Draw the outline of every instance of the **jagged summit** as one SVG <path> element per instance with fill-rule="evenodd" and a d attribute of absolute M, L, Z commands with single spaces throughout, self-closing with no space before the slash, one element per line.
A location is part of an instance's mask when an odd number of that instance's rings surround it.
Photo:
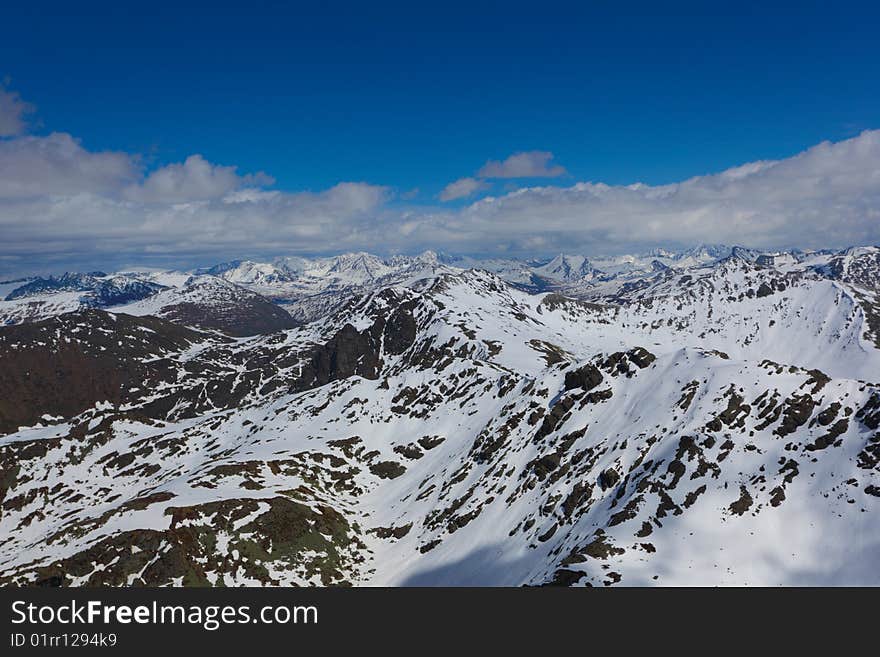
<path fill-rule="evenodd" d="M 540 276 L 548 278 L 553 280 L 565 282 L 580 281 L 586 279 L 590 279 L 596 275 L 597 271 L 586 257 L 559 254 L 543 266 L 533 268 L 534 273 Z"/>

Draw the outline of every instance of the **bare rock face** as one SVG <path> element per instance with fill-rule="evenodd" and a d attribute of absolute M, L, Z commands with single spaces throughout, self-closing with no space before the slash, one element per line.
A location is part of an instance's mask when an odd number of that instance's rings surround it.
<path fill-rule="evenodd" d="M 378 378 L 382 363 L 383 346 L 386 353 L 393 355 L 400 355 L 413 344 L 416 334 L 415 321 L 410 311 L 403 307 L 398 307 L 386 321 L 384 317 L 377 318 L 372 326 L 360 332 L 350 324 L 346 324 L 325 344 L 315 348 L 296 385 L 296 389 L 306 389 L 327 384 L 332 381 L 348 378 L 355 375 L 374 380 Z"/>
<path fill-rule="evenodd" d="M 383 329 L 385 350 L 389 353 L 396 355 L 403 353 L 414 341 L 416 337 L 416 323 L 411 313 L 403 308 L 398 308 L 391 316 Z"/>
<path fill-rule="evenodd" d="M 309 362 L 304 369 L 296 387 L 300 390 L 327 384 L 332 381 L 358 375 L 368 379 L 378 378 L 379 360 L 378 344 L 368 330 L 359 332 L 351 324 L 347 324 L 335 334 L 327 344 L 316 347 Z"/>

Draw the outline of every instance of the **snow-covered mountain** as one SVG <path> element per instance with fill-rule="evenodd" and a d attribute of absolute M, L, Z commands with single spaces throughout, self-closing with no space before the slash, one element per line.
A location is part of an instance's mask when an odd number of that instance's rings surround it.
<path fill-rule="evenodd" d="M 880 247 L 852 247 L 840 253 L 834 254 L 828 259 L 827 274 L 831 277 L 867 290 L 880 291 Z"/>
<path fill-rule="evenodd" d="M 13 324 L 44 319 L 84 308 L 111 308 L 118 312 L 139 315 L 152 315 L 176 320 L 186 325 L 223 331 L 231 335 L 248 335 L 289 328 L 297 324 L 286 311 L 251 290 L 211 275 L 191 276 L 175 272 L 107 274 L 96 272 L 88 274 L 67 273 L 60 277 L 34 278 L 13 289 L 0 304 L 0 323 Z"/>
<path fill-rule="evenodd" d="M 550 259 L 514 259 L 453 256 L 428 251 L 416 256 L 395 256 L 385 259 L 365 253 L 353 253 L 327 258 L 279 258 L 269 263 L 238 261 L 223 264 L 201 271 L 247 287 L 277 302 L 300 321 L 310 321 L 327 313 L 352 295 L 394 284 L 409 284 L 444 273 L 454 273 L 470 269 L 479 269 L 494 273 L 506 281 L 531 292 L 555 290 L 577 296 L 587 296 L 654 273 L 661 267 L 685 268 L 712 263 L 731 254 L 731 247 L 705 246 L 679 252 L 656 250 L 640 256 L 627 255 L 593 260 L 581 255 L 560 254 Z"/>
<path fill-rule="evenodd" d="M 280 257 L 269 263 L 257 263 L 249 261 L 234 261 L 198 271 L 200 273 L 211 274 L 247 288 L 277 303 L 299 321 L 311 321 L 328 313 L 351 296 L 394 284 L 406 284 L 455 269 L 442 263 L 435 253 L 429 251 L 417 256 L 397 256 L 385 259 L 366 253 L 349 253 L 333 257 L 309 259 L 298 257 Z"/>
<path fill-rule="evenodd" d="M 660 271 L 708 266 L 732 254 L 753 262 L 762 254 L 742 247 L 702 246 L 677 252 L 657 248 L 644 254 L 591 258 L 580 255 L 561 254 L 549 259 L 513 259 L 452 256 L 427 251 L 417 256 L 400 255 L 384 258 L 361 252 L 321 258 L 280 257 L 268 262 L 237 260 L 187 272 L 66 273 L 58 277 L 36 278 L 0 285 L 0 325 L 43 319 L 82 307 L 113 308 L 146 299 L 167 288 L 178 289 L 188 284 L 191 276 L 212 276 L 249 291 L 280 307 L 296 321 L 307 322 L 321 317 L 337 308 L 353 295 L 366 293 L 392 285 L 410 285 L 441 274 L 476 269 L 488 271 L 529 292 L 555 291 L 581 298 L 592 298 L 615 293 L 624 285 L 642 282 Z M 831 252 L 819 264 L 829 265 Z"/>
<path fill-rule="evenodd" d="M 149 274 L 166 289 L 113 309 L 90 307 L 0 329 L 0 584 L 97 585 L 299 584 L 478 585 L 880 584 L 880 340 L 875 247 L 778 259 L 736 249 L 688 256 L 654 251 L 645 272 L 592 273 L 599 261 L 567 257 L 532 263 L 492 262 L 496 272 L 460 267 L 466 261 L 432 254 L 379 260 L 362 255 L 274 264 L 278 272 L 243 262 L 195 276 Z M 216 308 L 262 307 L 270 290 L 307 290 L 328 303 L 308 324 L 260 329 L 248 338 L 205 320 Z M 557 277 L 548 292 L 499 274 L 540 270 Z"/>
<path fill-rule="evenodd" d="M 673 268 L 686 268 L 711 264 L 730 255 L 736 247 L 720 245 L 702 245 L 680 251 L 658 248 L 639 254 L 619 254 L 607 256 L 595 256 L 591 258 L 592 264 L 608 277 L 621 276 L 630 276 L 649 273 L 656 270 L 661 266 Z"/>
<path fill-rule="evenodd" d="M 552 281 L 567 282 L 590 280 L 598 273 L 587 258 L 580 256 L 573 256 L 560 254 L 544 265 L 532 268 L 533 273 L 541 277 Z"/>
<path fill-rule="evenodd" d="M 146 298 L 166 289 L 164 285 L 128 274 L 110 275 L 97 271 L 88 273 L 66 273 L 57 277 L 50 276 L 46 278 L 38 277 L 21 281 L 16 285 L 3 286 L 6 291 L 5 297 L 0 303 L 0 325 L 16 323 L 50 316 L 84 307 L 112 307 Z"/>
<path fill-rule="evenodd" d="M 289 282 L 294 280 L 295 273 L 282 266 L 269 263 L 259 263 L 251 261 L 243 261 L 239 260 L 221 264 L 202 270 L 198 270 L 196 274 L 204 274 L 217 276 L 232 283 L 257 286 L 265 286 Z"/>

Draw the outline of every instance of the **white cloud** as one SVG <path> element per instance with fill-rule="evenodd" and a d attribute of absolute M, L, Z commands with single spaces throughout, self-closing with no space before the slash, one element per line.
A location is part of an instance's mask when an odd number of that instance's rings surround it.
<path fill-rule="evenodd" d="M 528 151 L 513 154 L 503 161 L 489 161 L 478 171 L 477 176 L 481 178 L 514 178 L 559 177 L 567 173 L 564 167 L 557 165 L 552 165 L 553 153 L 544 151 Z"/>
<path fill-rule="evenodd" d="M 114 194 L 123 186 L 137 180 L 140 174 L 136 159 L 126 153 L 86 151 L 71 135 L 64 133 L 53 133 L 45 137 L 28 136 L 11 139 L 0 140 L 0 199 L 53 195 L 65 195 L 83 193 Z"/>
<path fill-rule="evenodd" d="M 447 185 L 438 196 L 439 200 L 446 201 L 469 197 L 490 187 L 486 179 L 547 178 L 557 177 L 567 174 L 566 170 L 562 166 L 551 164 L 553 153 L 544 151 L 529 151 L 516 153 L 501 161 L 487 161 L 474 177 L 461 178 Z"/>
<path fill-rule="evenodd" d="M 225 250 L 272 251 L 322 249 L 335 242 L 342 248 L 358 234 L 359 225 L 375 231 L 375 215 L 388 194 L 385 188 L 362 183 L 341 183 L 329 189 L 315 193 L 234 193 L 228 198 L 174 203 L 145 203 L 89 193 L 0 202 L 0 231 L 5 236 L 4 252 L 9 254 L 90 253 L 98 257 L 122 254 L 208 254 Z"/>
<path fill-rule="evenodd" d="M 439 200 L 444 201 L 448 201 L 468 197 L 489 187 L 489 184 L 484 181 L 469 177 L 465 177 L 448 184 L 438 195 Z"/>
<path fill-rule="evenodd" d="M 150 203 L 177 202 L 217 199 L 248 186 L 263 186 L 273 184 L 275 180 L 263 173 L 241 177 L 237 174 L 236 167 L 215 165 L 207 161 L 199 154 L 189 156 L 183 163 L 169 164 L 150 173 L 144 181 L 126 189 L 123 194 L 128 199 Z"/>
<path fill-rule="evenodd" d="M 58 260 L 65 262 L 130 256 L 132 260 L 246 249 L 325 248 L 328 241 L 336 239 L 341 246 L 354 239 L 379 212 L 389 193 L 385 187 L 348 181 L 319 192 L 286 193 L 263 188 L 275 182 L 267 174 L 239 175 L 235 167 L 212 164 L 199 155 L 145 173 L 140 156 L 124 153 L 90 151 L 68 133 L 53 133 L 46 136 L 22 136 L 0 141 L 0 265 L 20 271 L 39 269 L 40 263 Z"/>
<path fill-rule="evenodd" d="M 508 250 L 526 250 L 536 234 L 542 235 L 547 252 L 564 248 L 588 251 L 617 251 L 661 244 L 691 244 L 699 242 L 722 242 L 762 247 L 792 246 L 829 247 L 880 241 L 880 131 L 866 131 L 857 137 L 837 143 L 824 142 L 788 159 L 747 164 L 715 175 L 700 176 L 675 184 L 659 186 L 640 184 L 617 186 L 585 182 L 566 187 L 547 186 L 520 189 L 500 197 L 483 199 L 455 213 L 441 213 L 420 225 L 424 236 L 440 242 L 496 244 L 501 240 Z"/>
<path fill-rule="evenodd" d="M 0 83 L 0 137 L 8 137 L 22 135 L 26 130 L 26 125 L 25 116 L 35 110 L 34 106 L 22 100 L 17 92 L 6 90 Z"/>
<path fill-rule="evenodd" d="M 880 242 L 880 131 L 869 131 L 841 143 L 824 142 L 793 157 L 777 161 L 759 161 L 673 184 L 612 186 L 594 182 L 522 188 L 452 209 L 441 205 L 396 207 L 388 187 L 361 182 L 343 182 L 322 191 L 296 193 L 267 189 L 272 180 L 264 174 L 242 175 L 233 167 L 212 164 L 199 155 L 146 172 L 137 154 L 90 151 L 66 133 L 0 138 L 0 272 L 43 271 L 45 263 L 60 263 L 55 269 L 71 266 L 103 267 L 113 259 L 186 265 L 195 257 L 202 261 L 244 256 L 368 250 L 381 253 L 418 251 L 427 247 L 462 253 L 486 253 L 539 256 L 561 251 L 620 252 L 658 245 L 672 246 L 708 242 L 736 243 L 758 247 L 831 247 Z M 485 188 L 488 183 L 476 177 L 453 182 L 439 195 L 441 200 L 464 198 Z M 536 171 L 509 157 L 488 173 Z M 536 159 L 545 171 L 553 171 L 550 156 Z"/>

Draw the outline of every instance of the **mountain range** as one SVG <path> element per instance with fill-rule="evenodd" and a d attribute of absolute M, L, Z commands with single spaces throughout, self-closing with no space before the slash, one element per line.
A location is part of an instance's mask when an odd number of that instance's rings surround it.
<path fill-rule="evenodd" d="M 704 246 L 689 250 L 591 258 L 575 255 L 529 260 L 436 255 L 382 257 L 361 253 L 322 258 L 280 257 L 269 262 L 235 261 L 193 271 L 94 272 L 0 282 L 0 585 L 569 585 L 880 585 L 880 247 L 774 252 L 738 247 Z"/>

